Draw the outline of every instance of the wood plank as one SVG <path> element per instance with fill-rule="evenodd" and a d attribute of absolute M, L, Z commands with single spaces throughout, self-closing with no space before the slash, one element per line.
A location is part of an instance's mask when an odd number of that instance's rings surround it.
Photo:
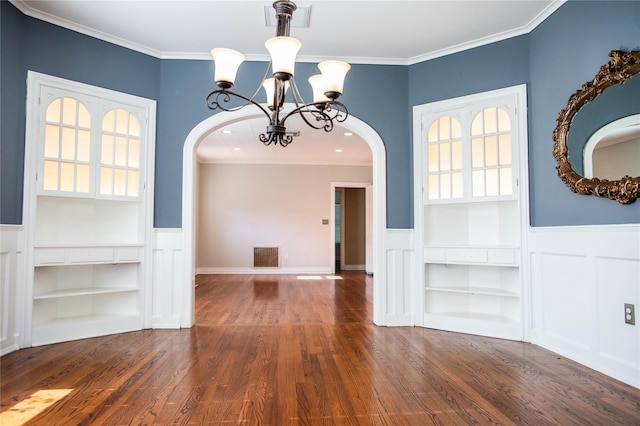
<path fill-rule="evenodd" d="M 71 393 L 36 416 L 28 424 L 143 424 L 154 425 L 177 424 L 350 425 L 357 424 L 406 425 L 527 424 L 544 425 L 597 424 L 618 425 L 640 424 L 640 391 L 532 344 L 412 327 L 377 327 L 372 324 L 372 277 L 357 273 L 346 273 L 341 280 L 299 280 L 294 276 L 245 275 L 210 275 L 197 277 L 196 300 L 196 327 L 184 330 L 148 330 L 25 349 L 4 356 L 0 361 L 0 409 L 4 412 L 41 389 L 74 389 Z"/>

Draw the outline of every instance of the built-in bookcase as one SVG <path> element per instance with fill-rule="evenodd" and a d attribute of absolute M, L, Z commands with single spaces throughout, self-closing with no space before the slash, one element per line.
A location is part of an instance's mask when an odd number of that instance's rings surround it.
<path fill-rule="evenodd" d="M 25 345 L 38 345 L 141 329 L 145 324 L 145 288 L 150 276 L 148 272 L 151 220 L 155 115 L 155 102 L 149 100 L 30 72 L 28 80 L 28 113 L 25 178 L 25 212 L 28 246 L 26 277 L 30 320 L 25 333 Z"/>
<path fill-rule="evenodd" d="M 421 253 L 422 263 L 417 280 L 422 283 L 418 309 L 424 326 L 446 330 L 519 340 L 523 339 L 524 306 L 523 302 L 524 236 L 528 220 L 526 196 L 526 106 L 525 87 L 521 86 L 414 107 L 414 141 L 417 251 Z"/>

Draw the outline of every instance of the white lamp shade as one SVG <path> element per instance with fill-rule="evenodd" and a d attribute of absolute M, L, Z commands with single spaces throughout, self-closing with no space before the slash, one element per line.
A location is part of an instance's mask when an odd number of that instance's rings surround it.
<path fill-rule="evenodd" d="M 322 73 L 325 85 L 325 93 L 329 93 L 342 94 L 345 76 L 351 67 L 348 63 L 340 61 L 325 61 L 318 64 L 318 67 Z"/>
<path fill-rule="evenodd" d="M 282 73 L 290 75 L 294 75 L 295 61 L 297 53 L 302 46 L 301 42 L 294 38 L 281 36 L 271 38 L 266 41 L 265 45 L 269 52 L 271 57 L 273 73 L 274 75 Z"/>
<path fill-rule="evenodd" d="M 275 78 L 268 78 L 263 81 L 262 86 L 264 88 L 266 95 L 267 103 L 270 108 L 272 108 L 274 103 L 275 87 Z M 287 80 L 284 85 L 285 89 L 285 94 L 289 87 L 289 83 Z"/>
<path fill-rule="evenodd" d="M 317 74 L 312 76 L 308 79 L 313 91 L 313 103 L 325 103 L 331 101 L 325 94 L 325 88 L 324 79 L 321 74 Z"/>
<path fill-rule="evenodd" d="M 235 83 L 235 79 L 238 68 L 245 58 L 244 55 L 234 50 L 225 48 L 216 48 L 211 50 L 211 54 L 215 62 L 214 82 L 226 82 L 232 85 Z"/>

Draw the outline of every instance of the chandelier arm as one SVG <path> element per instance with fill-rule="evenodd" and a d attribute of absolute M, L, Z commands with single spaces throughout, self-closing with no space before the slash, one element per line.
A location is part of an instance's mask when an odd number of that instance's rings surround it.
<path fill-rule="evenodd" d="M 332 101 L 324 103 L 312 103 L 301 105 L 286 114 L 280 122 L 283 126 L 288 117 L 298 113 L 306 124 L 315 129 L 323 129 L 327 132 L 330 132 L 333 128 L 333 121 L 340 122 L 344 122 L 348 116 L 348 111 L 345 105 L 337 101 Z M 312 123 L 305 114 L 311 114 L 316 120 L 324 122 L 320 125 Z M 335 105 L 335 109 L 331 107 Z"/>
<path fill-rule="evenodd" d="M 269 118 L 271 118 L 270 112 L 257 102 L 252 99 L 238 93 L 224 89 L 212 91 L 206 98 L 207 107 L 211 110 L 219 109 L 226 112 L 237 111 L 243 108 L 251 103 L 256 106 Z M 248 102 L 238 107 L 230 108 L 225 107 L 224 105 L 220 103 L 220 97 L 223 103 L 230 102 L 232 95 Z"/>

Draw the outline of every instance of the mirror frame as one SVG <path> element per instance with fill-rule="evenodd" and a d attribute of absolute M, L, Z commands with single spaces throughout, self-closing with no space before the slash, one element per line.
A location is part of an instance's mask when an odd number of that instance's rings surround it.
<path fill-rule="evenodd" d="M 594 79 L 583 84 L 581 88 L 571 95 L 566 108 L 560 111 L 557 118 L 557 125 L 553 132 L 553 155 L 558 163 L 556 170 L 559 177 L 574 193 L 585 195 L 593 195 L 617 201 L 621 204 L 632 204 L 640 195 L 640 177 L 624 176 L 618 180 L 610 180 L 595 178 L 586 178 L 576 173 L 573 169 L 568 158 L 567 138 L 573 117 L 583 106 L 592 101 L 607 88 L 616 84 L 622 84 L 634 75 L 640 73 L 640 51 L 614 51 L 609 52 L 611 60 L 600 68 Z"/>

